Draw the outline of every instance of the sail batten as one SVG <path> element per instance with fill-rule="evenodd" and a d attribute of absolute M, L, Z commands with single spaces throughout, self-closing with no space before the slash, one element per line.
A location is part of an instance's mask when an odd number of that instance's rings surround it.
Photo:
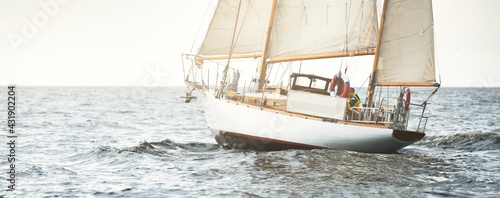
<path fill-rule="evenodd" d="M 375 78 L 376 85 L 405 86 L 413 84 L 434 86 L 436 85 L 434 51 L 434 41 L 432 3 L 431 0 L 414 1 L 396 0 L 389 0 L 387 3 L 387 11 L 383 28 L 383 34 L 379 48 L 380 51 L 378 59 L 378 65 Z"/>

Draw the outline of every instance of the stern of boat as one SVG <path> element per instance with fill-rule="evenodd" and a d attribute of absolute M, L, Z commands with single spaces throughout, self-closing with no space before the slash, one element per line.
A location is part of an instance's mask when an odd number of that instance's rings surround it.
<path fill-rule="evenodd" d="M 413 143 L 421 140 L 425 135 L 425 133 L 417 132 L 413 131 L 397 130 L 393 130 L 392 137 L 397 140 L 402 142 L 409 143 Z"/>

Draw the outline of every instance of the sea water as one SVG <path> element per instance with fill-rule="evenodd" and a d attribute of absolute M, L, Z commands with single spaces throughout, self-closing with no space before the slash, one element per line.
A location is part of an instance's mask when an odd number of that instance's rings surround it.
<path fill-rule="evenodd" d="M 187 89 L 180 87 L 159 88 L 125 87 L 15 87 L 15 98 L 15 174 L 11 174 L 11 164 L 8 160 L 10 151 L 8 133 L 8 88 L 0 88 L 0 125 L 4 134 L 0 151 L 4 159 L 0 162 L 1 196 L 9 197 L 344 197 L 500 197 L 500 88 L 441 88 L 428 105 L 427 136 L 421 141 L 394 154 L 370 154 L 338 150 L 292 150 L 269 152 L 249 150 L 225 149 L 217 145 L 206 125 L 196 103 L 185 103 L 181 97 Z M 15 187 L 8 179 L 15 175 Z"/>

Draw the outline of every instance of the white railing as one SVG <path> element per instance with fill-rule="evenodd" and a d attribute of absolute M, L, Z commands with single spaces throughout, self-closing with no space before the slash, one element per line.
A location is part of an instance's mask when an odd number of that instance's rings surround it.
<path fill-rule="evenodd" d="M 410 112 L 410 108 L 405 111 L 404 105 L 406 101 L 404 99 L 392 98 L 383 98 L 377 107 L 356 107 L 348 108 L 346 112 L 346 121 L 365 123 L 388 124 L 392 129 L 407 130 L 409 120 Z M 425 106 L 419 105 L 414 105 L 416 106 L 423 107 L 420 114 L 418 118 L 418 123 L 416 127 L 415 131 L 420 132 L 424 132 L 426 127 L 428 117 L 424 117 Z M 390 99 L 394 99 L 398 102 L 394 103 L 397 105 L 390 105 L 386 101 Z"/>
<path fill-rule="evenodd" d="M 409 109 L 405 110 L 403 107 L 405 103 L 404 99 L 393 98 L 385 97 L 377 106 L 379 107 L 353 107 L 347 110 L 346 119 L 347 121 L 367 123 L 388 124 L 393 128 L 405 130 L 408 122 L 408 117 Z M 387 101 L 391 99 L 395 101 L 395 105 L 390 105 L 393 104 Z"/>

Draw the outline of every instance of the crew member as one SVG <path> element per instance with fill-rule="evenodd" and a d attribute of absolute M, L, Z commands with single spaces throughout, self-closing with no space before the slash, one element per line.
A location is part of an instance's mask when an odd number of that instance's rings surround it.
<path fill-rule="evenodd" d="M 359 107 L 361 103 L 361 101 L 359 97 L 355 92 L 355 89 L 354 88 L 350 88 L 349 96 L 349 100 L 348 107 Z"/>
<path fill-rule="evenodd" d="M 348 101 L 347 105 L 348 107 L 346 112 L 348 120 L 350 119 L 357 120 L 359 119 L 359 111 L 358 107 L 360 106 L 361 102 L 360 98 L 359 97 L 355 92 L 355 90 L 354 88 L 350 88 L 348 98 L 349 98 Z M 354 106 L 354 110 L 353 112 L 353 108 Z M 352 113 L 352 117 L 351 115 Z"/>

